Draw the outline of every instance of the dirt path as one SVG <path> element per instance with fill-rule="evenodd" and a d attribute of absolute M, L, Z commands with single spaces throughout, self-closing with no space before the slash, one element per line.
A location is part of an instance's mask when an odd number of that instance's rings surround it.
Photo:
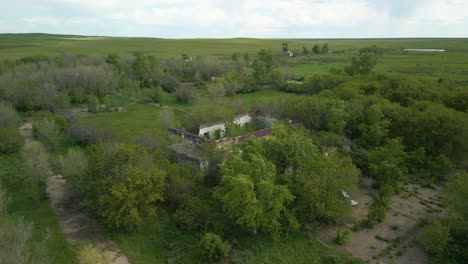
<path fill-rule="evenodd" d="M 87 210 L 79 200 L 74 196 L 70 186 L 61 175 L 54 175 L 48 178 L 47 185 L 47 191 L 51 208 L 52 208 L 57 216 L 59 223 L 67 241 L 73 245 L 85 242 L 91 242 L 93 246 L 97 249 L 100 254 L 111 257 L 111 264 L 130 264 L 129 260 L 120 249 L 117 244 L 109 240 L 102 240 L 101 231 L 98 223 L 95 222 Z M 24 136 L 26 142 L 35 140 L 32 137 L 32 122 L 26 122 L 19 128 L 19 132 Z"/>
<path fill-rule="evenodd" d="M 374 264 L 381 263 L 424 264 L 428 263 L 427 256 L 421 247 L 415 241 L 418 230 L 417 225 L 421 219 L 424 219 L 441 213 L 441 209 L 438 205 L 440 200 L 438 189 L 430 189 L 415 185 L 408 185 L 405 190 L 392 198 L 391 208 L 388 212 L 384 221 L 375 225 L 372 229 L 365 229 L 351 233 L 349 239 L 345 245 L 336 247 L 340 250 Z M 331 244 L 332 244 L 336 236 L 336 232 L 337 228 L 341 230 L 351 227 L 360 220 L 365 219 L 368 211 L 368 207 L 372 202 L 371 194 L 373 190 L 366 190 L 358 200 L 360 203 L 353 213 L 353 220 L 346 224 L 340 227 L 333 226 L 324 228 L 320 233 L 321 238 Z"/>

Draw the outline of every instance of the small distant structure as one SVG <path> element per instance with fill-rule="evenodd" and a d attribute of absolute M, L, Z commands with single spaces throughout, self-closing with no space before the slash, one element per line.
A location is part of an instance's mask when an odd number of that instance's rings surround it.
<path fill-rule="evenodd" d="M 285 52 L 285 55 L 289 57 L 294 57 L 294 53 L 293 52 L 288 50 L 288 51 Z"/>
<path fill-rule="evenodd" d="M 207 124 L 203 124 L 199 126 L 199 131 L 198 135 L 201 137 L 210 138 L 208 139 L 220 138 L 224 136 L 225 130 L 225 123 L 219 123 L 217 124 L 213 124 L 209 125 Z M 243 115 L 238 115 L 234 118 L 233 122 L 238 125 L 243 126 L 248 123 L 251 122 L 252 118 L 249 114 L 241 114 Z"/>

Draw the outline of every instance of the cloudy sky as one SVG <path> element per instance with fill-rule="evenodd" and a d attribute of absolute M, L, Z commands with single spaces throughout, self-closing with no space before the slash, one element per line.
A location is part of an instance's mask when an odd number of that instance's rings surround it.
<path fill-rule="evenodd" d="M 225 0 L 70 0 L 0 0 L 0 33 L 36 32 L 90 35 L 158 37 L 167 38 L 194 38 L 205 37 L 216 38 L 239 37 L 278 38 L 343 38 L 384 37 L 468 37 L 468 0 Z"/>

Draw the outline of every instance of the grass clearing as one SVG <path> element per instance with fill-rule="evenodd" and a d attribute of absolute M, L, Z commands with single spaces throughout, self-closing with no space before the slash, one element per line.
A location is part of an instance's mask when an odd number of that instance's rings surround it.
<path fill-rule="evenodd" d="M 125 106 L 128 111 L 122 112 L 104 112 L 93 115 L 82 117 L 84 121 L 109 130 L 118 139 L 126 141 L 139 134 L 146 133 L 158 134 L 162 132 L 160 122 L 162 108 L 153 104 L 146 104 L 127 103 Z M 254 93 L 244 94 L 239 94 L 227 97 L 225 100 L 229 103 L 240 102 L 245 110 L 248 111 L 258 103 L 278 100 L 284 97 L 292 97 L 298 95 L 290 94 L 270 89 L 266 89 Z M 181 126 L 183 117 L 186 112 L 191 110 L 191 105 L 177 101 L 174 95 L 164 93 L 163 103 L 163 107 L 167 107 L 173 112 L 176 126 Z"/>

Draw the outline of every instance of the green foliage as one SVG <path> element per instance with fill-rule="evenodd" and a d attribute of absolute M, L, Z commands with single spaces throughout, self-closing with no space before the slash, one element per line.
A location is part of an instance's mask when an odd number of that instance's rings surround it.
<path fill-rule="evenodd" d="M 199 125 L 217 123 L 229 121 L 233 119 L 235 114 L 233 109 L 222 105 L 216 104 L 197 104 L 192 107 L 192 110 L 186 115 L 184 119 L 184 123 L 187 129 L 195 133 L 198 133 Z"/>
<path fill-rule="evenodd" d="M 221 261 L 228 255 L 231 250 L 231 247 L 228 242 L 223 242 L 221 237 L 219 235 L 212 233 L 205 233 L 200 241 L 200 245 L 201 255 L 202 261 L 211 263 Z"/>
<path fill-rule="evenodd" d="M 14 128 L 18 125 L 19 119 L 14 109 L 8 104 L 0 101 L 0 128 Z"/>
<path fill-rule="evenodd" d="M 186 230 L 192 231 L 201 230 L 208 228 L 216 219 L 217 212 L 213 210 L 209 200 L 202 200 L 200 197 L 184 194 L 180 196 L 180 204 L 173 216 L 175 222 L 181 227 Z"/>
<path fill-rule="evenodd" d="M 336 233 L 335 243 L 339 244 L 340 245 L 345 245 L 348 240 L 351 233 L 350 230 L 345 230 L 341 231 L 337 230 Z"/>
<path fill-rule="evenodd" d="M 78 187 L 85 183 L 81 181 L 83 176 L 84 176 L 88 166 L 88 159 L 84 151 L 79 148 L 70 148 L 65 155 L 61 155 L 58 159 L 59 169 L 61 174 Z"/>
<path fill-rule="evenodd" d="M 10 202 L 10 198 L 5 188 L 0 184 L 0 217 L 7 214 L 9 202 Z"/>
<path fill-rule="evenodd" d="M 4 128 L 0 127 L 0 153 L 7 154 L 9 154 L 17 152 L 20 148 L 23 143 L 23 138 L 16 128 Z"/>
<path fill-rule="evenodd" d="M 296 208 L 298 217 L 302 220 L 302 223 L 309 223 L 314 221 L 331 222 L 336 222 L 342 220 L 350 211 L 349 202 L 342 196 L 342 189 L 350 194 L 354 193 L 359 179 L 360 172 L 352 163 L 351 159 L 342 156 L 336 153 L 331 153 L 328 157 L 324 156 L 319 156 L 302 165 L 298 170 L 296 176 L 295 189 L 294 193 L 297 197 Z"/>
<path fill-rule="evenodd" d="M 33 191 L 32 194 L 36 201 L 43 200 L 47 198 L 46 189 L 46 183 L 47 179 L 50 174 L 49 160 L 49 156 L 42 144 L 38 142 L 29 142 L 24 145 L 21 150 L 21 154 L 22 160 L 21 159 L 22 168 L 26 177 L 26 181 L 30 183 Z"/>
<path fill-rule="evenodd" d="M 127 70 L 127 66 L 120 56 L 116 54 L 110 54 L 105 58 L 106 63 L 113 65 L 116 69 L 120 75 L 122 75 L 126 73 L 128 69 Z"/>
<path fill-rule="evenodd" d="M 107 226 L 113 228 L 123 228 L 130 229 L 140 227 L 145 217 L 155 213 L 155 203 L 164 200 L 165 183 L 166 171 L 161 167 L 160 163 L 164 161 L 142 149 L 136 145 L 127 145 L 123 144 L 118 146 L 106 145 L 98 145 L 90 149 L 89 169 L 83 180 L 86 187 L 81 186 L 79 191 L 81 191 L 85 198 L 97 211 Z"/>
<path fill-rule="evenodd" d="M 36 202 L 35 192 L 35 188 L 22 172 L 23 163 L 19 159 L 19 155 L 0 155 L 0 180 L 1 184 L 8 189 L 8 194 L 0 194 L 3 197 L 8 196 L 8 215 L 2 214 L 2 209 L 0 209 L 0 234 L 1 238 L 0 245 L 0 263 L 20 263 L 20 259 L 12 260 L 8 259 L 16 254 L 29 255 L 30 263 L 46 263 L 55 264 L 68 263 L 72 264 L 77 262 L 74 256 L 74 252 L 65 239 L 57 220 L 56 216 L 50 207 L 49 201 Z M 31 239 L 28 240 L 26 251 L 18 247 L 20 239 L 27 230 L 28 226 L 31 226 Z M 19 239 L 16 241 L 12 236 Z"/>
<path fill-rule="evenodd" d="M 31 245 L 32 241 L 32 224 L 26 221 L 22 218 L 16 219 L 7 215 L 5 216 L 0 216 L 0 235 L 2 238 L 0 241 L 0 263 L 13 263 L 18 264 L 39 263 L 48 263 L 49 259 L 45 256 L 41 256 L 42 252 L 37 251 L 39 250 L 43 251 L 43 248 L 34 248 L 34 244 Z"/>
<path fill-rule="evenodd" d="M 429 224 L 424 227 L 423 232 L 419 240 L 422 245 L 427 252 L 434 254 L 439 254 L 443 253 L 446 246 L 449 240 L 450 232 L 450 227 L 440 221 L 436 220 Z"/>
<path fill-rule="evenodd" d="M 278 68 L 278 64 L 273 56 L 272 51 L 263 49 L 257 54 L 257 58 L 253 62 L 252 66 L 254 71 L 253 74 L 254 78 L 261 84 L 265 84 L 274 82 L 278 80 L 278 76 L 279 72 L 276 69 Z"/>
<path fill-rule="evenodd" d="M 251 229 L 255 232 L 258 228 L 274 235 L 278 235 L 281 230 L 281 220 L 286 210 L 286 204 L 290 203 L 294 198 L 286 186 L 277 185 L 274 182 L 276 174 L 274 165 L 260 156 L 253 154 L 246 154 L 250 156 L 243 158 L 239 155 L 233 157 L 223 164 L 222 169 L 222 177 L 221 182 L 214 193 L 214 197 L 220 200 L 227 215 L 235 219 L 237 224 L 243 225 Z"/>
<path fill-rule="evenodd" d="M 97 247 L 92 245 L 93 244 L 87 243 L 89 244 L 81 245 L 78 251 L 78 255 L 81 264 L 111 264 L 113 259 L 113 255 L 108 253 L 110 252 L 100 252 Z"/>
<path fill-rule="evenodd" d="M 344 68 L 345 73 L 352 76 L 355 75 L 367 75 L 372 73 L 373 69 L 377 62 L 375 56 L 371 54 L 366 53 L 358 56 L 352 57 L 350 65 Z"/>
<path fill-rule="evenodd" d="M 320 52 L 320 48 L 318 44 L 315 44 L 312 49 L 312 52 L 315 54 L 319 54 Z"/>
<path fill-rule="evenodd" d="M 61 129 L 54 119 L 42 119 L 34 122 L 33 129 L 33 133 L 35 137 L 39 140 L 46 146 L 48 150 L 55 150 L 58 146 L 60 142 L 62 133 Z"/>
<path fill-rule="evenodd" d="M 321 48 L 321 53 L 324 54 L 328 53 L 329 49 L 328 47 L 328 43 L 325 43 Z"/>

